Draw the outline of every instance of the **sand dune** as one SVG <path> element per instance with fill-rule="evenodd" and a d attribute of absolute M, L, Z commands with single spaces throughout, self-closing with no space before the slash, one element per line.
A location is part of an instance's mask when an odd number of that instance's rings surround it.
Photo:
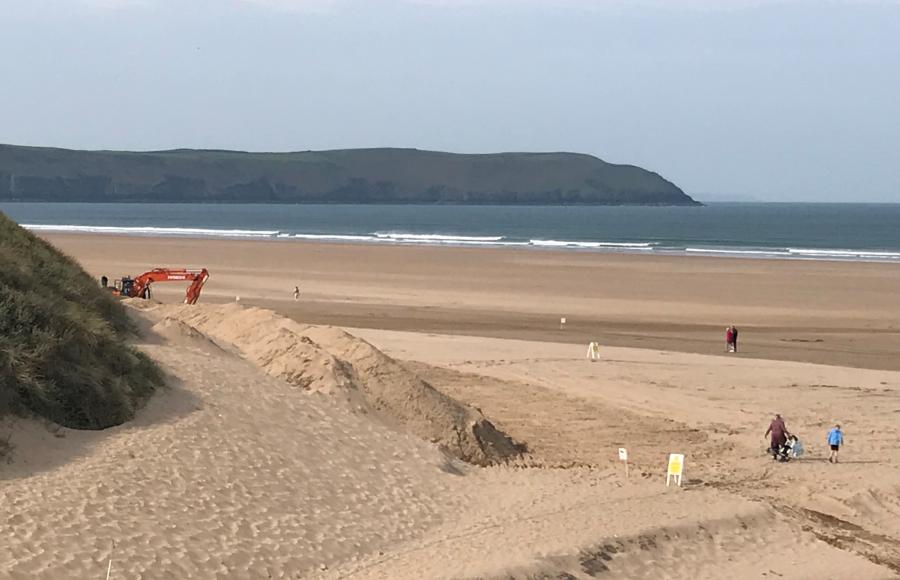
<path fill-rule="evenodd" d="M 155 397 L 134 423 L 97 433 L 56 430 L 54 437 L 41 426 L 22 420 L 12 430 L 13 461 L 2 470 L 2 515 L 10 534 L 0 566 L 0 578 L 100 578 L 113 558 L 113 578 L 210 578 L 304 577 L 320 565 L 352 557 L 413 536 L 441 518 L 438 504 L 448 483 L 469 468 L 415 437 L 404 436 L 373 421 L 364 421 L 326 400 L 308 396 L 283 381 L 271 378 L 240 358 L 179 342 L 144 347 L 173 377 L 173 389 Z"/>
<path fill-rule="evenodd" d="M 898 407 L 899 373 L 774 363 L 626 349 L 605 351 L 606 362 L 591 365 L 565 345 L 367 331 L 364 338 L 392 356 L 411 360 L 413 368 L 447 395 L 480 407 L 502 429 L 526 441 L 533 467 L 477 467 L 457 460 L 420 435 L 348 406 L 339 389 L 301 389 L 284 374 L 287 363 L 251 350 L 252 320 L 266 321 L 267 336 L 286 338 L 270 313 L 234 307 L 158 307 L 144 303 L 144 326 L 155 329 L 142 346 L 171 376 L 172 388 L 155 396 L 134 422 L 101 432 L 77 432 L 20 420 L 3 426 L 13 447 L 10 462 L 0 468 L 0 517 L 9 526 L 0 578 L 102 578 L 112 557 L 112 578 L 621 578 L 822 577 L 889 578 L 897 575 L 896 428 L 890 421 Z M 822 449 L 810 439 L 810 460 L 775 466 L 760 453 L 759 427 L 774 399 L 784 411 L 815 392 L 821 405 L 840 409 L 851 434 L 865 418 L 871 422 L 865 446 L 849 446 L 848 465 L 832 466 L 817 460 Z M 376 348 L 338 330 L 296 327 L 290 341 L 307 336 L 338 360 L 371 361 Z M 689 453 L 686 488 L 665 488 L 661 463 L 671 449 Z M 800 433 L 817 431 L 823 410 L 809 405 L 789 417 Z M 613 455 L 622 442 L 632 449 L 635 470 L 627 481 Z M 321 375 L 324 353 L 306 363 Z M 880 401 L 877 413 L 865 413 L 873 400 Z M 265 373 L 265 359 L 280 371 Z"/>

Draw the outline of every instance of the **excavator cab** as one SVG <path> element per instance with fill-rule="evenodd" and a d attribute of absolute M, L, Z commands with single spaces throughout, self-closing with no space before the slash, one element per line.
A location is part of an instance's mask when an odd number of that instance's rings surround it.
<path fill-rule="evenodd" d="M 145 299 L 150 299 L 151 297 L 150 283 L 149 282 L 139 285 L 137 279 L 126 276 L 116 281 L 116 285 L 119 295 L 125 297 L 139 297 Z"/>
<path fill-rule="evenodd" d="M 115 281 L 115 286 L 118 291 L 119 295 L 124 297 L 128 297 L 132 296 L 134 281 L 131 277 L 127 277 L 127 276 Z"/>

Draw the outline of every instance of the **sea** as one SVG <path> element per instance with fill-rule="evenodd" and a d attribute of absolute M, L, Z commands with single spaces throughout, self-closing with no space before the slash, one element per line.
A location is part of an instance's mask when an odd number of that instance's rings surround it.
<path fill-rule="evenodd" d="M 723 256 L 750 258 L 900 262 L 900 204 L 710 203 L 701 207 L 559 206 L 324 205 L 18 203 L 0 203 L 0 210 L 30 230 L 41 232 L 71 232 L 204 238 L 267 239 L 345 243 L 527 248 L 537 250 Z"/>

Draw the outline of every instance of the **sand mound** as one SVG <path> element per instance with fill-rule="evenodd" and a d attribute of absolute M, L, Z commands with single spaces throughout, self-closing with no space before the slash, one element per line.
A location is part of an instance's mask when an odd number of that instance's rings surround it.
<path fill-rule="evenodd" d="M 174 319 L 170 317 L 165 317 L 151 327 L 151 331 L 171 345 L 194 347 L 204 351 L 220 351 L 221 349 L 216 343 L 194 327 L 179 320 Z"/>
<path fill-rule="evenodd" d="M 180 340 L 192 330 L 201 332 L 215 340 L 232 344 L 247 358 L 270 374 L 309 391 L 326 394 L 349 403 L 356 412 L 373 413 L 390 424 L 437 444 L 459 458 L 481 466 L 501 462 L 519 454 L 517 446 L 504 434 L 498 430 L 479 412 L 439 392 L 406 368 L 365 341 L 336 328 L 304 325 L 278 315 L 271 311 L 230 304 L 185 307 L 181 305 L 160 305 L 156 310 L 162 317 L 162 330 Z"/>

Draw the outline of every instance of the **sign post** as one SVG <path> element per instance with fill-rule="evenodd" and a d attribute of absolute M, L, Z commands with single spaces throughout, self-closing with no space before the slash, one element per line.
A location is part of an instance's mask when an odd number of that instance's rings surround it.
<path fill-rule="evenodd" d="M 619 460 L 624 462 L 625 467 L 625 471 L 626 479 L 629 475 L 628 458 L 627 448 L 619 448 L 618 451 Z"/>
<path fill-rule="evenodd" d="M 109 560 L 107 573 L 106 578 L 106 580 L 110 580 L 112 560 L 113 553 L 116 546 L 116 543 L 114 539 L 111 544 L 110 552 L 110 556 Z"/>
<path fill-rule="evenodd" d="M 675 453 L 669 455 L 668 466 L 666 480 L 666 486 L 668 487 L 670 483 L 670 480 L 674 480 L 679 487 L 682 485 L 682 478 L 685 458 L 684 454 L 673 454 Z"/>
<path fill-rule="evenodd" d="M 565 317 L 561 317 L 560 320 L 560 330 L 563 330 L 566 324 L 567 320 Z"/>

